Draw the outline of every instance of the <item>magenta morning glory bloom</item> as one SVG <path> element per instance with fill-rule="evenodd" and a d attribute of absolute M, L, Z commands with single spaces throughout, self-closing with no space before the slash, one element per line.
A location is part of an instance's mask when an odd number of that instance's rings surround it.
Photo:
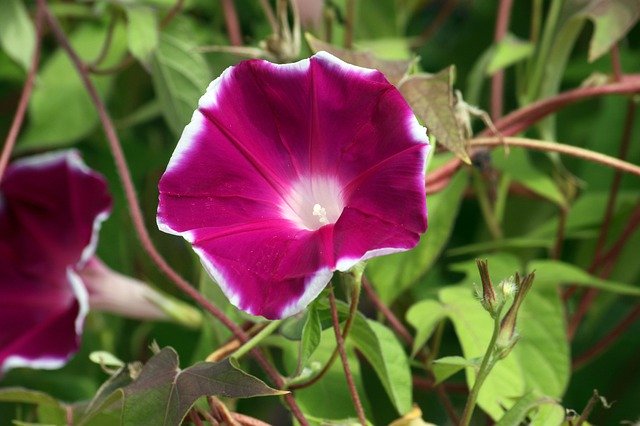
<path fill-rule="evenodd" d="M 424 175 L 428 139 L 402 95 L 380 72 L 347 64 L 327 53 L 321 52 L 312 57 L 293 64 L 279 65 L 260 60 L 248 60 L 228 69 L 210 85 L 182 136 L 159 184 L 158 224 L 161 230 L 182 236 L 192 244 L 206 268 L 234 305 L 252 314 L 274 319 L 292 315 L 304 309 L 325 287 L 335 270 L 346 271 L 362 260 L 414 248 L 427 226 Z"/>
<path fill-rule="evenodd" d="M 14 367 L 56 368 L 62 365 L 77 350 L 84 320 L 89 308 L 88 294 L 77 272 L 93 256 L 97 240 L 97 233 L 101 222 L 109 216 L 111 201 L 104 179 L 85 165 L 74 150 L 59 153 L 40 155 L 14 162 L 6 171 L 0 186 L 0 373 Z"/>

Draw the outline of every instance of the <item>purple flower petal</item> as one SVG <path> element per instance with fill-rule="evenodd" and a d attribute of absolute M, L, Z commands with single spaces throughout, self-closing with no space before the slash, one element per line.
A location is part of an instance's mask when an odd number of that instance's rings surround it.
<path fill-rule="evenodd" d="M 88 310 L 87 292 L 76 272 L 94 253 L 99 225 L 109 214 L 111 202 L 104 179 L 86 167 L 74 150 L 60 153 L 40 155 L 14 162 L 8 169 L 0 185 L 0 310 L 0 372 L 19 366 L 30 366 L 40 368 L 55 368 L 60 366 L 77 350 L 83 322 Z"/>
<path fill-rule="evenodd" d="M 336 269 L 346 270 L 362 259 L 413 248 L 427 225 L 424 180 L 425 157 L 428 147 L 425 129 L 420 126 L 400 93 L 377 71 L 349 65 L 322 51 L 311 58 L 294 64 L 278 65 L 258 60 L 246 61 L 228 69 L 210 85 L 190 123 L 186 128 L 159 184 L 158 225 L 165 232 L 181 235 L 192 243 L 208 271 L 221 286 L 233 304 L 253 314 L 279 318 L 297 313 L 318 295 Z"/>

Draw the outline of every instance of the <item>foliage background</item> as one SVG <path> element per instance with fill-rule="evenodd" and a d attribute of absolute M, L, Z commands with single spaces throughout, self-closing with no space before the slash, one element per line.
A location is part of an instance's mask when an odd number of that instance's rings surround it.
<path fill-rule="evenodd" d="M 563 407 L 581 411 L 595 388 L 615 404 L 608 410 L 597 408 L 590 419 L 595 424 L 619 424 L 622 420 L 638 421 L 640 324 L 633 320 L 601 354 L 575 370 L 570 363 L 613 331 L 617 323 L 637 310 L 640 235 L 637 216 L 640 199 L 638 176 L 623 176 L 610 223 L 603 222 L 615 172 L 596 163 L 565 157 L 560 165 L 554 156 L 514 149 L 508 158 L 498 149 L 480 166 L 460 168 L 444 188 L 428 197 L 430 228 L 419 247 L 410 253 L 385 257 L 370 263 L 367 273 L 379 296 L 423 343 L 435 330 L 443 336 L 438 357 L 463 355 L 469 358 L 481 355 L 488 340 L 490 324 L 473 297 L 470 284 L 479 280 L 469 262 L 478 256 L 488 257 L 496 282 L 518 270 L 537 268 L 540 276 L 520 318 L 522 342 L 486 384 L 480 405 L 498 419 L 501 408 L 486 401 L 489 395 L 515 399 L 531 387 L 559 399 Z M 199 53 L 197 46 L 230 46 L 222 1 L 188 0 L 166 26 L 159 24 L 175 4 L 172 0 L 49 1 L 75 48 L 88 64 L 97 58 L 108 34 L 113 32 L 107 55 L 96 68 L 114 71 L 92 76 L 114 119 L 153 240 L 178 271 L 238 320 L 238 315 L 203 274 L 196 258 L 182 240 L 156 231 L 157 182 L 198 99 L 210 81 L 241 58 L 234 53 Z M 111 268 L 138 277 L 182 298 L 139 246 L 126 202 L 98 116 L 73 67 L 50 33 L 45 32 L 40 65 L 25 124 L 14 152 L 15 156 L 69 146 L 78 147 L 87 163 L 107 177 L 115 200 L 113 213 L 101 231 L 98 254 Z M 432 74 L 452 64 L 456 67 L 455 85 L 468 102 L 490 111 L 490 77 L 482 68 L 482 55 L 493 47 L 498 3 L 491 1 L 363 0 L 356 2 L 354 45 L 387 59 L 419 58 L 417 68 Z M 217 322 L 195 332 L 168 323 L 145 323 L 94 313 L 88 319 L 81 350 L 67 366 L 57 371 L 13 370 L 0 381 L 2 388 L 16 385 L 43 391 L 63 401 L 90 400 L 107 376 L 87 358 L 93 350 L 106 350 L 125 360 L 147 360 L 150 341 L 175 348 L 185 366 L 203 359 L 230 336 Z M 612 57 L 608 52 L 591 62 L 587 59 L 595 25 L 590 21 L 582 20 L 574 39 L 558 29 L 553 39 L 559 43 L 545 55 L 540 52 L 542 41 L 528 45 L 535 8 L 543 11 L 542 22 L 547 22 L 555 2 L 535 0 L 513 4 L 508 31 L 521 41 L 505 47 L 504 112 L 513 111 L 540 98 L 578 87 L 599 72 L 599 85 L 612 77 Z M 531 126 L 526 136 L 554 140 L 618 157 L 630 96 L 597 97 L 561 108 L 552 126 Z M 1 134 L 7 134 L 23 85 L 33 49 L 35 3 L 5 0 L 0 6 L 0 124 Z M 296 394 L 305 414 L 331 419 L 355 416 L 338 366 L 325 380 L 325 384 Z M 376 424 L 388 423 L 399 416 L 376 372 L 363 356 L 354 360 L 370 419 Z M 235 1 L 244 46 L 255 46 L 273 33 L 257 1 Z M 442 425 L 450 421 L 423 368 L 413 364 L 413 397 L 428 421 Z M 557 292 L 574 282 L 603 287 L 571 340 L 565 330 L 582 299 L 584 286 L 564 303 Z M 613 260 L 607 282 L 585 277 L 603 229 L 606 250 L 625 235 L 624 246 Z M 627 75 L 640 74 L 640 29 L 634 22 L 617 44 L 621 69 Z M 505 209 L 498 217 L 504 238 L 490 234 L 479 201 L 485 188 L 494 186 Z M 287 418 L 273 397 L 240 401 L 236 410 L 277 423 Z M 525 89 L 533 83 L 527 70 L 537 64 L 549 65 L 547 79 L 558 78 L 559 88 L 527 96 Z M 325 5 L 334 17 L 331 42 L 342 45 L 346 15 L 345 0 L 333 0 Z M 447 380 L 444 387 L 456 408 L 460 409 L 466 398 L 465 373 L 460 371 Z M 640 164 L 640 129 L 637 110 L 631 112 L 628 161 Z M 283 369 L 292 364 L 292 345 L 275 336 L 270 342 L 276 364 Z M 629 9 L 602 24 L 606 35 L 621 27 L 627 13 L 640 9 L 636 1 L 600 1 Z M 0 403 L 0 419 L 30 418 L 26 407 Z M 326 333 L 313 359 L 325 359 L 332 349 L 330 331 Z M 367 316 L 386 322 L 366 297 L 360 308 Z M 440 151 L 431 162 L 430 172 L 452 157 Z M 583 8 L 589 1 L 559 1 L 567 10 Z M 242 367 L 263 378 L 261 370 L 247 360 Z M 307 30 L 322 39 L 325 35 L 322 25 Z M 566 218 L 565 234 L 558 237 L 558 222 Z M 311 55 L 311 49 L 303 42 L 299 57 Z M 551 261 L 559 237 L 562 242 L 556 261 Z M 9 27 L 21 34 L 16 40 L 8 37 Z M 392 370 L 399 361 L 389 360 Z M 567 270 L 565 263 L 580 268 Z"/>

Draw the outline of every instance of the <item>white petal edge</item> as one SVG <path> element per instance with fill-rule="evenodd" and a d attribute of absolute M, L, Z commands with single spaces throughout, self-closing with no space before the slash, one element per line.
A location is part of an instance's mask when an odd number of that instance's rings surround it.
<path fill-rule="evenodd" d="M 305 290 L 301 297 L 285 307 L 280 313 L 278 317 L 283 318 L 295 315 L 303 310 L 319 295 L 329 282 L 334 272 L 327 267 L 315 272 L 305 284 Z M 224 294 L 233 306 L 254 316 L 263 316 L 249 307 L 247 309 L 240 307 L 240 296 L 232 289 L 222 271 L 212 263 L 202 249 L 194 246 L 193 249 L 199 256 L 202 264 L 213 280 L 217 283 Z"/>
<path fill-rule="evenodd" d="M 72 268 L 67 268 L 67 278 L 72 291 L 78 302 L 79 306 L 78 314 L 75 321 L 75 332 L 79 337 L 82 333 L 84 321 L 89 311 L 89 297 L 87 289 L 79 276 Z"/>
<path fill-rule="evenodd" d="M 67 357 L 63 358 L 46 357 L 31 359 L 16 355 L 13 355 L 6 358 L 1 368 L 0 373 L 4 373 L 11 369 L 18 368 L 44 369 L 51 370 L 60 368 L 65 365 L 71 356 L 71 353 Z"/>
<path fill-rule="evenodd" d="M 66 355 L 61 357 L 45 356 L 34 358 L 29 358 L 18 355 L 13 355 L 6 357 L 0 369 L 0 374 L 15 368 L 47 369 L 48 370 L 60 368 L 65 365 L 72 356 L 74 352 L 71 352 Z M 81 335 L 85 318 L 89 311 L 88 294 L 84 285 L 79 277 L 72 268 L 67 268 L 67 275 L 68 282 L 79 304 L 79 311 L 74 323 L 74 331 L 77 336 Z"/>

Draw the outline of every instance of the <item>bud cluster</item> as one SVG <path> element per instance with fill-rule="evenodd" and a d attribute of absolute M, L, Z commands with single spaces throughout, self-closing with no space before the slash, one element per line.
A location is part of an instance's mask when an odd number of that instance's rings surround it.
<path fill-rule="evenodd" d="M 535 272 L 532 272 L 522 278 L 517 272 L 514 277 L 510 277 L 500 282 L 495 289 L 491 280 L 488 268 L 488 262 L 485 260 L 477 259 L 476 261 L 480 275 L 482 287 L 481 303 L 484 309 L 488 311 L 492 318 L 497 321 L 500 320 L 500 315 L 505 305 L 512 304 L 507 312 L 501 319 L 498 335 L 495 345 L 496 354 L 500 358 L 506 357 L 517 342 L 519 336 L 516 327 L 517 315 L 521 305 L 532 284 L 535 277 Z"/>

